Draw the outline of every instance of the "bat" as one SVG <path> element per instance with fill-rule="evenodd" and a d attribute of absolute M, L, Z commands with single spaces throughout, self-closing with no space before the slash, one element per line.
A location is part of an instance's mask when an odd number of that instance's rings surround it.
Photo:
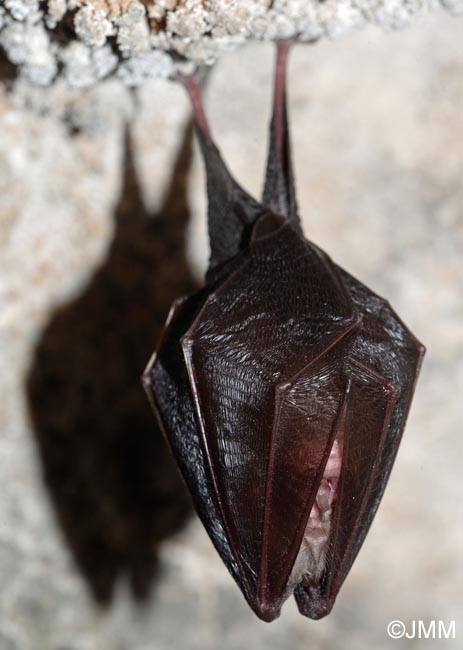
<path fill-rule="evenodd" d="M 286 64 L 289 42 L 278 42 L 269 148 L 262 200 L 257 202 L 237 184 L 225 165 L 211 135 L 196 82 L 190 77 L 183 80 L 192 101 L 198 135 L 207 174 L 208 221 L 211 255 L 204 288 L 174 302 L 157 349 L 143 375 L 144 387 L 204 526 L 221 557 L 253 611 L 265 622 L 278 618 L 283 602 L 293 593 L 301 614 L 316 620 L 328 614 L 364 540 L 384 492 L 399 445 L 425 349 L 384 300 L 336 264 L 319 247 L 304 238 L 297 209 L 286 104 Z"/>

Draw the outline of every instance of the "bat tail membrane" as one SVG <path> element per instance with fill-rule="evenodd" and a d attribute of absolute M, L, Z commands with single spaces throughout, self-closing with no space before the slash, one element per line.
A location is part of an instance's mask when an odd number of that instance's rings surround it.
<path fill-rule="evenodd" d="M 212 138 L 203 106 L 198 85 L 192 78 L 183 78 L 183 83 L 190 97 L 193 108 L 198 137 L 202 152 L 206 170 L 207 180 L 208 206 L 208 225 L 211 251 L 209 267 L 210 271 L 226 262 L 239 253 L 247 242 L 250 235 L 251 227 L 264 211 L 263 206 L 255 200 L 235 181 L 225 164 L 217 147 Z"/>
<path fill-rule="evenodd" d="M 274 85 L 273 113 L 270 126 L 270 137 L 265 180 L 263 194 L 263 203 L 270 211 L 278 213 L 288 218 L 298 233 L 303 234 L 297 212 L 297 206 L 291 157 L 291 151 L 286 102 L 286 76 L 287 58 L 290 46 L 290 41 L 279 41 L 277 45 L 277 53 L 275 70 Z"/>

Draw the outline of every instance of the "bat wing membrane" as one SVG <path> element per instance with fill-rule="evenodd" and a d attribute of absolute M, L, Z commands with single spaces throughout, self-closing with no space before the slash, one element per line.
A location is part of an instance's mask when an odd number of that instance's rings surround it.
<path fill-rule="evenodd" d="M 205 138 L 201 131 L 197 131 L 199 138 L 206 168 L 208 201 L 208 227 L 211 251 L 208 274 L 240 253 L 247 243 L 251 227 L 264 210 L 263 206 L 252 198 L 235 180 L 229 171 L 222 158 L 219 151 L 213 142 Z"/>
<path fill-rule="evenodd" d="M 189 298 L 175 302 L 171 310 L 158 350 L 149 363 L 143 377 L 143 384 L 161 427 L 190 493 L 193 497 L 198 514 L 223 560 L 235 580 L 240 584 L 241 573 L 234 557 L 232 549 L 222 522 L 222 518 L 204 452 L 197 424 L 196 415 L 180 343 L 180 339 L 206 297 L 203 291 Z"/>
<path fill-rule="evenodd" d="M 307 576 L 301 586 L 296 589 L 295 594 L 301 612 L 313 618 L 319 618 L 329 612 L 340 585 L 346 563 L 358 539 L 363 533 L 362 525 L 367 504 L 369 491 L 377 476 L 378 461 L 386 439 L 395 392 L 395 388 L 363 366 L 353 361 L 348 371 L 349 385 L 346 406 L 346 415 L 342 467 L 329 544 L 325 574 L 324 579 L 314 582 Z"/>
<path fill-rule="evenodd" d="M 340 423 L 346 391 L 346 383 L 344 377 L 343 357 L 350 344 L 349 331 L 357 329 L 355 324 L 343 333 L 343 337 L 330 349 L 324 351 L 304 368 L 289 382 L 278 387 L 276 392 L 274 425 L 272 436 L 267 485 L 260 582 L 262 601 L 281 604 L 289 594 L 287 587 L 290 574 L 299 551 L 308 520 Z"/>
<path fill-rule="evenodd" d="M 229 538 L 235 554 L 252 592 L 249 602 L 255 609 L 266 605 L 258 602 L 266 492 L 275 413 L 275 387 L 293 378 L 314 359 L 333 347 L 357 322 L 350 299 L 322 257 L 296 234 L 289 224 L 275 234 L 255 242 L 248 257 L 241 266 L 210 294 L 182 341 L 189 377 L 206 450 Z M 329 440 L 334 426 L 327 423 L 320 433 L 312 432 L 319 442 L 318 456 L 311 459 L 319 473 L 321 460 L 329 451 Z M 299 515 L 306 507 L 309 490 L 300 494 L 292 505 Z M 300 523 L 296 516 L 288 522 L 285 538 L 291 542 Z M 271 550 L 272 564 L 279 551 L 277 539 Z M 333 308 L 328 316 L 323 306 L 329 301 Z M 290 254 L 281 254 L 281 247 L 287 247 Z M 282 463 L 286 452 L 282 446 Z M 285 551 L 286 540 L 279 549 Z M 273 288 L 269 295 L 269 282 Z M 263 610 L 258 615 L 267 616 Z"/>
<path fill-rule="evenodd" d="M 362 325 L 348 358 L 346 373 L 349 383 L 347 399 L 342 468 L 329 547 L 329 552 L 324 579 L 315 585 L 308 576 L 294 592 L 301 613 L 313 618 L 324 616 L 331 610 L 336 596 L 365 538 L 383 494 L 401 438 L 424 351 L 423 347 L 402 323 L 388 304 L 343 270 L 339 269 L 363 318 Z"/>
<path fill-rule="evenodd" d="M 197 85 L 191 79 L 184 82 L 191 96 L 207 175 L 211 253 L 206 288 L 173 306 L 160 346 L 144 374 L 145 388 L 203 522 L 218 551 L 254 611 L 265 620 L 273 620 L 292 589 L 301 613 L 315 619 L 328 614 L 366 535 L 384 491 L 405 424 L 424 350 L 386 302 L 337 266 L 321 250 L 303 239 L 296 203 L 286 105 L 285 70 L 288 43 L 279 42 L 275 78 L 275 92 L 268 157 L 262 204 L 256 201 L 233 179 L 210 135 Z M 321 484 L 327 483 L 325 469 L 342 436 L 339 481 L 331 494 L 335 504 L 326 508 L 329 518 L 322 553 L 305 565 L 305 540 L 310 538 Z"/>

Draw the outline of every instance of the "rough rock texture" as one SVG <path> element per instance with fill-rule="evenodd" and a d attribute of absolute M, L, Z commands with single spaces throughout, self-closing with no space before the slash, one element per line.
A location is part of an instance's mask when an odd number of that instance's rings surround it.
<path fill-rule="evenodd" d="M 348 30 L 374 22 L 387 30 L 406 27 L 419 15 L 442 6 L 455 14 L 463 14 L 463 0 L 68 0 L 4 0 L 0 5 L 0 47 L 4 57 L 21 75 L 39 85 L 49 85 L 62 74 L 71 86 L 86 86 L 115 73 L 130 85 L 140 84 L 149 77 L 169 77 L 180 71 L 191 71 L 196 64 L 213 63 L 222 52 L 250 40 L 271 40 L 294 37 L 301 41 L 310 41 L 324 37 L 336 38 Z"/>
<path fill-rule="evenodd" d="M 400 453 L 375 523 L 330 617 L 317 623 L 301 618 L 290 601 L 278 621 L 268 626 L 253 617 L 194 516 L 180 532 L 186 516 L 182 490 L 176 484 L 138 381 L 171 299 L 191 286 L 204 268 L 206 257 L 204 179 L 199 157 L 195 155 L 189 180 L 190 223 L 184 193 L 190 133 L 183 130 L 189 111 L 182 89 L 167 81 L 151 80 L 133 94 L 112 78 L 85 92 L 68 89 L 63 81 L 48 89 L 32 88 L 21 78 L 12 92 L 0 91 L 0 615 L 0 650 L 150 650 L 238 648 L 348 650 L 458 647 L 451 641 L 390 640 L 385 629 L 390 619 L 458 621 L 461 586 L 457 565 L 461 550 L 461 407 L 456 394 L 463 350 L 458 289 L 461 285 L 463 120 L 461 22 L 439 11 L 408 31 L 385 35 L 376 29 L 355 33 L 338 42 L 296 47 L 290 66 L 290 105 L 300 208 L 306 234 L 373 289 L 388 297 L 428 350 Z M 223 57 L 210 77 L 207 100 L 214 132 L 232 169 L 250 191 L 260 192 L 269 106 L 273 52 L 269 45 L 253 44 Z M 128 117 L 131 124 L 133 161 L 123 125 Z M 130 577 L 131 591 L 144 603 L 136 605 L 125 580 Z M 186 236 L 192 272 L 182 249 Z"/>

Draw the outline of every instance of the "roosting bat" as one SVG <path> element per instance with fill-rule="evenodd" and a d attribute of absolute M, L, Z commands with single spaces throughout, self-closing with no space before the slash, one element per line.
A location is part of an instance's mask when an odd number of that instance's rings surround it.
<path fill-rule="evenodd" d="M 368 531 L 388 480 L 408 413 L 424 349 L 385 301 L 333 262 L 323 251 L 303 237 L 296 205 L 286 110 L 285 71 L 288 43 L 279 43 L 275 77 L 274 102 L 265 185 L 261 203 L 251 198 L 231 177 L 212 139 L 195 81 L 183 80 L 193 102 L 197 131 L 206 167 L 209 208 L 208 219 L 211 253 L 205 287 L 192 295 L 174 301 L 159 345 L 143 376 L 145 389 L 188 487 L 198 513 L 215 546 L 254 612 L 266 622 L 277 618 L 284 600 L 293 593 L 302 614 L 315 619 L 327 615 Z"/>

